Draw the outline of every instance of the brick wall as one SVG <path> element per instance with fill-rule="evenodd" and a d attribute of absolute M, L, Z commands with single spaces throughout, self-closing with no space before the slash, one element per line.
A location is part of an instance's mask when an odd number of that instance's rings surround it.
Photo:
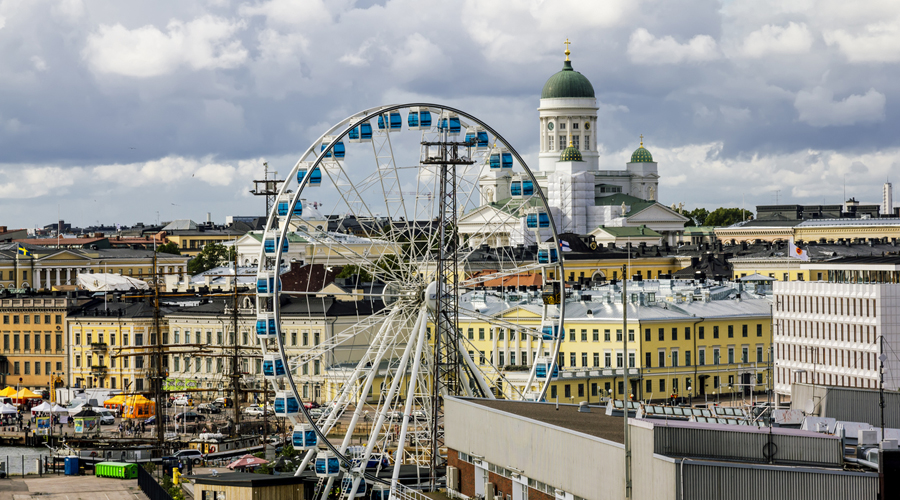
<path fill-rule="evenodd" d="M 489 481 L 495 485 L 495 489 L 496 495 L 503 495 L 504 499 L 508 495 L 512 496 L 512 483 L 511 479 L 501 476 L 489 471 L 488 473 Z"/>
<path fill-rule="evenodd" d="M 475 493 L 474 482 L 475 476 L 474 465 L 470 463 L 460 460 L 457 451 L 448 448 L 447 454 L 448 458 L 448 465 L 456 467 L 459 469 L 459 483 L 460 490 L 459 492 L 468 497 L 474 497 Z"/>

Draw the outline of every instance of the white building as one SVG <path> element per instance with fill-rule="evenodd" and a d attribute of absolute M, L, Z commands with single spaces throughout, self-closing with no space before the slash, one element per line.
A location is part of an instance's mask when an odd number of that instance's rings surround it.
<path fill-rule="evenodd" d="M 792 382 L 867 388 L 879 388 L 879 364 L 880 342 L 884 337 L 884 352 L 893 352 L 900 340 L 900 283 L 843 283 L 833 282 L 775 281 L 774 286 L 775 298 L 773 316 L 775 324 L 773 343 L 775 363 L 775 392 L 780 395 L 790 395 Z M 885 358 L 885 389 L 898 390 L 898 373 L 900 362 L 895 355 Z"/>
<path fill-rule="evenodd" d="M 538 170 L 534 172 L 538 184 L 545 194 L 559 233 L 587 234 L 601 225 L 617 227 L 635 227 L 643 225 L 661 233 L 671 245 L 679 241 L 687 218 L 658 203 L 659 181 L 658 166 L 642 142 L 624 169 L 600 170 L 596 131 L 598 105 L 593 86 L 585 76 L 574 70 L 567 51 L 562 70 L 551 76 L 543 86 L 539 107 L 540 148 Z M 517 178 L 508 172 L 490 171 L 479 178 L 479 185 L 483 206 L 460 218 L 460 231 L 473 247 L 483 243 L 494 245 L 532 243 L 535 236 L 509 220 L 512 216 L 500 213 L 517 197 L 510 188 Z M 480 237 L 480 233 L 489 231 L 484 219 L 489 216 L 501 216 L 490 225 L 490 237 Z M 497 230 L 497 224 L 506 224 L 508 228 Z"/>

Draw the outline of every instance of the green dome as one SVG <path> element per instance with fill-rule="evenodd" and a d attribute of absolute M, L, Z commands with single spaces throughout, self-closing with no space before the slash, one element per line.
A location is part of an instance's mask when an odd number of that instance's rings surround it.
<path fill-rule="evenodd" d="M 561 153 L 559 161 L 564 162 L 569 161 L 573 161 L 582 162 L 583 160 L 582 156 L 579 150 L 571 145 Z"/>
<path fill-rule="evenodd" d="M 631 159 L 631 163 L 646 163 L 653 162 L 652 156 L 650 152 L 641 145 L 640 147 L 633 152 Z"/>
<path fill-rule="evenodd" d="M 593 87 L 589 80 L 582 74 L 573 70 L 571 61 L 566 60 L 562 70 L 551 76 L 546 82 L 543 88 L 541 98 L 594 98 L 595 95 Z"/>

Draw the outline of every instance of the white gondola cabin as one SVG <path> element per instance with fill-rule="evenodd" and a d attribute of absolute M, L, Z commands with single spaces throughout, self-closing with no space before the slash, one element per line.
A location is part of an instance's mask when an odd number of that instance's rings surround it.
<path fill-rule="evenodd" d="M 268 312 L 263 312 L 257 314 L 256 330 L 258 337 L 265 338 L 274 338 L 277 334 L 276 323 L 274 313 Z"/>
<path fill-rule="evenodd" d="M 340 462 L 333 452 L 329 451 L 322 451 L 317 453 L 315 461 L 315 470 L 316 476 L 321 478 L 338 477 L 340 474 Z"/>
<path fill-rule="evenodd" d="M 285 366 L 281 357 L 279 354 L 268 353 L 263 356 L 262 370 L 264 376 L 269 379 L 279 379 L 284 377 L 286 373 Z"/>
<path fill-rule="evenodd" d="M 318 438 L 316 433 L 312 426 L 313 425 L 301 423 L 295 425 L 292 434 L 292 445 L 295 450 L 308 450 L 316 448 Z"/>
<path fill-rule="evenodd" d="M 299 414 L 300 412 L 300 407 L 299 402 L 292 391 L 277 391 L 275 397 L 274 408 L 276 416 L 282 417 L 286 417 Z"/>

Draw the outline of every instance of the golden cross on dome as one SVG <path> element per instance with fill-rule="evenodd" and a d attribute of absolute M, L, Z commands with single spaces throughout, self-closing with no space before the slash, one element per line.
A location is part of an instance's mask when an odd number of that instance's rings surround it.
<path fill-rule="evenodd" d="M 641 141 L 640 142 L 640 146 L 643 147 L 643 136 L 641 133 L 640 137 Z"/>
<path fill-rule="evenodd" d="M 570 61 L 569 57 L 570 53 L 569 47 L 570 43 L 568 39 L 568 37 L 565 42 L 566 48 L 565 52 L 564 52 L 566 56 L 566 61 Z"/>

